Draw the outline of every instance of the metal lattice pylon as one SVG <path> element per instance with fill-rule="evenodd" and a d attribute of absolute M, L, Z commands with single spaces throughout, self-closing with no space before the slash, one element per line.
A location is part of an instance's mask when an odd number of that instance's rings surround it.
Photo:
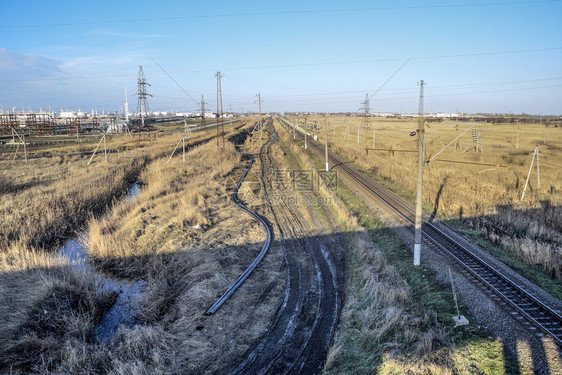
<path fill-rule="evenodd" d="M 364 117 L 362 123 L 362 127 L 365 129 L 369 129 L 371 124 L 370 113 L 370 99 L 368 93 L 367 93 L 365 97 L 365 101 L 363 103 L 362 101 L 364 112 Z"/>
<path fill-rule="evenodd" d="M 145 123 L 144 119 L 149 112 L 150 114 L 150 109 L 149 109 L 147 97 L 152 95 L 147 92 L 146 85 L 151 86 L 146 81 L 142 66 L 139 66 L 139 70 L 137 82 L 138 83 L 137 98 L 138 96 L 137 112 L 141 117 L 141 126 L 144 127 Z"/>

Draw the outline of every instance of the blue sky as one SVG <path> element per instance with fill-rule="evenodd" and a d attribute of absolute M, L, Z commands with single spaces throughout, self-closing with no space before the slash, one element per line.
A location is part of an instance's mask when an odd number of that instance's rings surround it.
<path fill-rule="evenodd" d="M 136 82 L 138 67 L 142 64 L 153 97 L 148 100 L 151 110 L 178 111 L 194 110 L 203 94 L 209 108 L 216 108 L 216 70 L 222 71 L 223 110 L 257 110 L 256 93 L 261 92 L 264 111 L 357 111 L 368 92 L 373 112 L 416 112 L 418 104 L 418 80 L 426 81 L 425 111 L 562 114 L 562 0 L 546 1 L 444 0 L 426 1 L 259 1 L 167 1 L 161 4 L 141 1 L 52 2 L 23 0 L 2 3 L 3 22 L 0 26 L 0 108 L 35 109 L 44 108 L 119 111 L 127 89 L 130 110 L 136 109 Z M 190 99 L 154 62 L 154 58 L 195 100 Z"/>

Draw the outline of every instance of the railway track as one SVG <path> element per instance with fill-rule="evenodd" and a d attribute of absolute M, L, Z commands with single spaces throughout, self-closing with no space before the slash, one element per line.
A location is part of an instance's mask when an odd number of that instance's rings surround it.
<path fill-rule="evenodd" d="M 530 293 L 523 287 L 465 246 L 450 236 L 436 225 L 424 218 L 422 229 L 424 239 L 437 248 L 451 257 L 467 272 L 476 280 L 497 295 L 515 311 L 525 318 L 534 326 L 544 333 L 550 335 L 558 345 L 562 346 L 562 314 L 541 301 Z M 386 203 L 408 221 L 413 224 L 415 219 L 415 211 L 391 193 L 332 153 L 329 153 L 329 161 L 365 190 Z M 324 147 L 313 140 L 308 140 L 309 144 L 320 157 L 324 157 Z M 278 118 L 281 124 L 291 130 L 292 126 L 284 118 Z M 298 132 L 297 138 L 303 138 L 302 133 Z"/>

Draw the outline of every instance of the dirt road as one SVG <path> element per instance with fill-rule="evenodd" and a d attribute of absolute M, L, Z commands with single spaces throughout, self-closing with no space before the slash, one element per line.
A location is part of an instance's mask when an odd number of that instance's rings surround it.
<path fill-rule="evenodd" d="M 272 155 L 272 148 L 277 146 L 278 136 L 269 128 L 269 141 L 261 148 L 260 159 L 260 172 L 266 199 L 270 201 L 269 208 L 264 214 L 272 224 L 276 233 L 275 238 L 280 241 L 284 252 L 287 272 L 286 287 L 283 300 L 273 324 L 264 336 L 245 355 L 243 361 L 228 370 L 227 374 L 315 374 L 321 370 L 325 361 L 327 351 L 333 337 L 341 308 L 344 285 L 344 267 L 343 240 L 337 235 L 322 235 L 323 229 L 322 221 L 329 217 L 326 207 L 313 207 L 307 204 L 289 204 L 290 199 L 276 199 L 273 203 L 270 197 L 282 195 L 287 197 L 299 194 L 285 184 L 272 183 L 271 176 L 279 172 L 278 162 Z"/>

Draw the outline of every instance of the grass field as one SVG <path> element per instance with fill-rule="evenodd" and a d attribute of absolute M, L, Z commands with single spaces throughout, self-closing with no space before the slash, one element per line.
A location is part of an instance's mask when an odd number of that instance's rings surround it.
<path fill-rule="evenodd" d="M 486 123 L 468 124 L 448 122 L 435 122 L 427 121 L 426 126 L 426 160 L 434 156 L 464 131 L 469 130 L 458 140 L 459 148 L 455 148 L 456 142 L 439 154 L 436 159 L 426 166 L 424 172 L 424 200 L 433 206 L 443 216 L 452 217 L 477 215 L 494 212 L 499 205 L 519 203 L 535 146 L 539 146 L 540 153 L 541 191 L 537 190 L 536 170 L 533 170 L 523 207 L 533 206 L 539 200 L 550 200 L 553 206 L 562 204 L 562 171 L 560 159 L 562 150 L 562 127 L 546 127 L 541 124 L 529 124 L 515 125 L 501 124 L 493 125 Z M 417 153 L 412 153 L 381 151 L 371 151 L 366 155 L 365 148 L 373 148 L 373 129 L 375 129 L 375 149 L 417 151 L 417 137 L 412 137 L 409 133 L 417 129 L 417 120 L 380 119 L 371 118 L 371 129 L 364 129 L 358 143 L 357 131 L 362 123 L 362 117 L 322 116 L 316 121 L 323 126 L 327 121 L 329 141 L 332 147 L 365 169 L 375 172 L 400 184 L 411 192 L 415 191 Z M 482 152 L 475 153 L 476 144 L 472 142 L 472 127 L 481 130 Z M 318 139 L 323 143 L 324 133 L 321 129 Z M 304 118 L 291 118 L 302 125 Z M 490 164 L 486 165 L 461 164 L 454 162 Z M 516 147 L 518 130 L 520 131 L 518 148 Z"/>
<path fill-rule="evenodd" d="M 426 268 L 420 269 L 411 265 L 410 252 L 392 232 L 366 208 L 364 202 L 345 186 L 339 184 L 337 194 L 325 188 L 322 193 L 332 199 L 334 212 L 348 231 L 349 263 L 347 270 L 346 300 L 340 320 L 340 328 L 333 346 L 329 354 L 325 368 L 326 374 L 442 374 L 469 373 L 466 369 L 479 373 L 507 374 L 512 365 L 504 363 L 501 341 L 488 337 L 486 332 L 475 327 L 459 331 L 453 331 L 450 319 L 451 309 L 449 292 L 425 276 L 432 274 Z M 298 146 L 292 143 L 292 136 L 278 124 L 277 129 L 281 136 L 283 149 L 297 156 L 301 165 L 294 168 L 321 169 L 323 162 L 315 158 L 311 158 Z"/>
<path fill-rule="evenodd" d="M 119 201 L 133 182 L 139 179 L 146 183 L 146 197 L 154 192 L 159 168 L 165 168 L 165 162 L 182 134 L 161 134 L 156 141 L 138 144 L 129 136 L 115 136 L 107 139 L 108 159 L 106 164 L 103 150 L 87 165 L 89 159 L 100 138 L 74 143 L 28 149 L 31 156 L 44 156 L 26 161 L 20 159 L 0 161 L 0 214 L 3 219 L 0 231 L 0 313 L 4 317 L 0 323 L 0 368 L 14 374 L 35 372 L 107 372 L 110 367 L 115 371 L 136 371 L 139 352 L 162 350 L 145 359 L 155 363 L 142 367 L 149 373 L 154 373 L 151 369 L 169 366 L 173 359 L 169 342 L 161 342 L 166 337 L 175 340 L 173 336 L 156 327 L 136 329 L 127 336 L 119 336 L 111 346 L 97 344 L 94 332 L 104 313 L 115 301 L 116 293 L 103 288 L 99 277 L 86 269 L 70 267 L 68 259 L 62 258 L 56 253 L 58 246 L 87 226 L 88 222 L 98 223 L 96 219 Z M 180 153 L 169 163 L 168 172 L 173 166 L 184 178 L 204 172 L 195 165 L 184 169 Z M 185 145 L 210 139 L 216 134 L 216 128 L 193 133 Z M 185 259 L 185 267 L 198 269 L 191 259 Z M 180 189 L 179 181 L 164 180 L 172 184 L 171 189 Z M 205 147 L 216 150 L 214 143 L 207 143 Z M 230 149 L 231 163 L 237 160 Z M 167 195 L 169 186 L 161 186 Z M 166 228 L 175 227 L 171 222 Z M 179 176 L 170 172 L 168 176 Z"/>
<path fill-rule="evenodd" d="M 424 208 L 427 213 L 446 219 L 459 219 L 470 227 L 479 229 L 491 241 L 504 246 L 511 253 L 528 264 L 541 269 L 554 279 L 562 280 L 562 236 L 562 138 L 562 127 L 547 127 L 543 124 L 508 124 L 435 122 L 427 121 L 425 161 L 441 152 L 436 158 L 424 167 Z M 338 116 L 321 116 L 307 118 L 307 124 L 327 125 L 330 148 L 349 160 L 406 199 L 413 203 L 416 185 L 416 152 L 399 152 L 398 150 L 417 151 L 417 138 L 409 135 L 418 128 L 417 120 L 371 118 L 371 129 L 358 130 L 364 120 L 360 117 Z M 520 201 L 536 144 L 540 152 L 540 192 L 537 185 L 536 159 L 532 169 L 524 201 Z M 472 143 L 472 128 L 481 129 L 481 152 L 475 152 L 476 143 Z M 481 215 L 507 232 L 497 231 L 480 221 Z M 304 126 L 304 116 L 289 119 L 294 123 Z M 365 148 L 373 148 L 373 128 L 375 133 L 375 151 L 366 152 Z M 458 140 L 459 148 L 454 141 L 449 148 L 443 148 L 467 130 Z M 324 132 L 322 128 L 319 132 L 319 142 L 324 142 Z"/>
<path fill-rule="evenodd" d="M 228 141 L 224 150 L 217 154 L 214 140 L 188 151 L 186 164 L 182 163 L 181 151 L 167 163 L 168 157 L 180 138 L 180 134 L 167 132 L 182 128 L 181 123 L 162 128 L 156 142 L 137 144 L 128 136 L 116 136 L 107 139 L 109 154 L 107 164 L 101 150 L 88 167 L 88 159 L 101 138 L 81 139 L 81 142 L 29 148 L 30 156 L 44 156 L 11 162 L 12 149 L 1 149 L 0 174 L 0 214 L 3 220 L 0 230 L 0 316 L 0 367 L 13 374 L 33 372 L 166 373 L 188 369 L 195 371 L 205 366 L 209 373 L 219 368 L 224 352 L 243 353 L 247 346 L 230 333 L 257 320 L 250 316 L 243 322 L 235 319 L 221 326 L 208 326 L 202 312 L 242 269 L 251 252 L 259 247 L 263 234 L 255 222 L 237 215 L 227 196 L 244 166 L 238 151 Z M 401 248 L 380 223 L 363 212 L 356 198 L 342 190 L 333 210 L 348 227 L 353 269 L 350 278 L 350 295 L 343 313 L 343 330 L 329 356 L 329 373 L 406 373 L 463 373 L 464 369 L 477 369 L 483 373 L 509 373 L 500 363 L 501 344 L 478 331 L 476 338 L 454 346 L 448 327 L 439 318 L 442 293 L 427 287 L 427 294 L 413 298 L 409 278 L 413 273 L 389 262 L 388 253 L 400 253 Z M 84 229 L 89 233 L 88 250 L 97 268 L 120 277 L 147 280 L 138 318 L 145 324 L 132 328 L 121 328 L 111 344 L 97 344 L 94 332 L 104 313 L 115 300 L 115 293 L 104 290 L 96 274 L 73 268 L 54 252 L 62 242 Z M 369 158 L 349 140 L 335 147 L 366 170 L 374 171 Z M 551 232 L 531 229 L 530 221 L 512 213 L 511 224 L 520 227 L 526 237 L 549 238 Z M 132 204 L 119 201 L 133 181 L 141 181 L 143 191 Z M 531 217 L 538 198 L 533 187 L 527 203 L 513 205 Z M 216 133 L 216 128 L 191 134 L 187 144 L 211 139 Z M 263 322 L 246 331 L 245 339 L 260 337 L 267 325 Z M 260 275 L 259 283 L 282 277 L 279 268 Z M 457 169 L 444 172 L 453 181 L 452 172 L 483 175 L 476 171 Z M 555 196 L 560 194 L 558 171 L 546 170 L 555 177 Z M 261 316 L 275 313 L 274 307 L 263 304 L 265 310 L 255 311 Z M 398 162 L 388 179 L 398 183 Z M 404 159 L 404 181 L 408 180 L 406 169 L 414 160 Z M 238 317 L 241 306 L 234 306 L 227 314 Z M 549 211 L 551 216 L 549 223 L 558 223 L 555 211 Z M 557 153 L 540 155 L 548 163 Z M 440 196 L 453 196 L 449 188 L 443 188 Z M 497 204 L 516 202 L 517 195 L 512 193 L 511 199 Z M 449 201 L 440 199 L 439 213 L 446 211 L 441 204 Z M 476 212 L 470 213 L 468 204 L 463 214 L 468 217 Z M 401 129 L 407 129 L 414 123 L 403 123 Z M 501 212 L 485 209 L 490 216 Z M 303 164 L 310 169 L 312 160 Z M 429 193 L 428 206 L 434 201 Z M 376 156 L 381 164 L 385 157 Z M 552 184 L 547 176 L 545 186 Z"/>

